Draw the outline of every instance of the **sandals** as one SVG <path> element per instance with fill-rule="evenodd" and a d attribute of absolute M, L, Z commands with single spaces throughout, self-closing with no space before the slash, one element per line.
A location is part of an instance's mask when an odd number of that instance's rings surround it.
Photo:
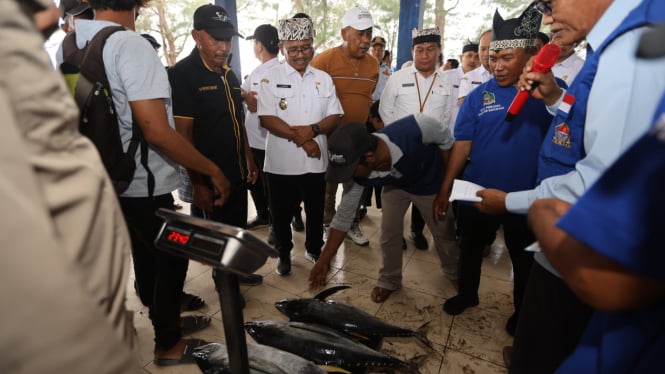
<path fill-rule="evenodd" d="M 211 322 L 211 318 L 206 315 L 199 315 L 197 316 L 194 315 L 190 316 L 181 317 L 181 336 L 187 336 L 202 330 L 209 326 Z"/>
<path fill-rule="evenodd" d="M 377 286 L 372 290 L 371 297 L 372 301 L 376 303 L 381 303 L 387 300 L 392 293 L 396 291 L 397 290 L 390 290 Z"/>
<path fill-rule="evenodd" d="M 154 364 L 158 366 L 172 366 L 177 365 L 195 363 L 195 358 L 193 354 L 196 348 L 203 345 L 210 344 L 202 339 L 188 339 L 184 348 L 180 359 L 175 359 L 159 358 L 155 357 L 153 360 Z"/>
<path fill-rule="evenodd" d="M 187 293 L 183 291 L 181 298 L 181 312 L 189 311 L 193 311 L 198 310 L 205 306 L 206 304 L 204 300 L 198 296 L 191 294 Z"/>

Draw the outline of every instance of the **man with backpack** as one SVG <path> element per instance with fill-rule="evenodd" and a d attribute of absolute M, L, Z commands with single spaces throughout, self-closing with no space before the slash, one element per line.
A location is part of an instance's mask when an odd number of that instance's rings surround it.
<path fill-rule="evenodd" d="M 226 177 L 216 165 L 202 155 L 174 130 L 171 112 L 170 87 L 164 68 L 148 41 L 133 31 L 136 11 L 148 1 L 124 0 L 89 0 L 89 4 L 95 13 L 95 20 L 77 20 L 75 37 L 77 48 L 83 48 L 102 30 L 109 26 L 124 26 L 127 30 L 117 31 L 107 38 L 103 50 L 104 67 L 118 119 L 121 141 L 125 151 L 140 132 L 143 139 L 134 156 L 135 167 L 134 174 L 125 190 L 119 194 L 119 200 L 130 234 L 136 279 L 141 297 L 149 301 L 149 311 L 155 334 L 154 361 L 156 365 L 173 365 L 192 362 L 191 351 L 203 342 L 198 339 L 182 339 L 182 335 L 189 335 L 209 325 L 211 319 L 206 316 L 190 316 L 180 319 L 180 298 L 187 268 L 187 260 L 155 249 L 153 242 L 163 221 L 154 215 L 158 208 L 173 208 L 172 191 L 177 188 L 178 178 L 174 162 L 209 176 L 215 191 L 211 196 L 220 195 L 213 203 L 222 206 L 229 197 L 230 185 Z M 207 204 L 213 205 L 212 198 Z"/>

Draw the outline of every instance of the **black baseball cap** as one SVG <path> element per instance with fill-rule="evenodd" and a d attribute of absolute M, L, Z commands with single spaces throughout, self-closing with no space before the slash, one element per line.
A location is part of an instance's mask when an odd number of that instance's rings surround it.
<path fill-rule="evenodd" d="M 370 44 L 371 46 L 378 45 L 386 46 L 386 41 L 383 37 L 379 36 L 377 36 L 372 39 Z"/>
<path fill-rule="evenodd" d="M 77 16 L 81 14 L 90 8 L 87 1 L 77 0 L 60 0 L 59 8 L 62 10 L 63 16 L 66 15 Z"/>
<path fill-rule="evenodd" d="M 372 135 L 368 133 L 365 124 L 351 122 L 346 124 L 340 125 L 332 134 L 328 140 L 328 158 L 329 162 L 325 177 L 327 181 L 334 183 L 340 183 L 345 182 L 351 179 L 363 155 L 373 147 Z"/>
<path fill-rule="evenodd" d="M 273 26 L 268 24 L 264 24 L 259 26 L 255 29 L 254 34 L 245 38 L 248 40 L 256 40 L 262 43 L 267 49 L 273 53 L 278 53 L 278 42 L 279 44 L 278 30 Z"/>
<path fill-rule="evenodd" d="M 193 28 L 196 30 L 204 30 L 214 38 L 218 40 L 228 39 L 234 36 L 244 37 L 237 32 L 228 14 L 222 7 L 216 5 L 209 4 L 198 7 L 194 13 Z"/>

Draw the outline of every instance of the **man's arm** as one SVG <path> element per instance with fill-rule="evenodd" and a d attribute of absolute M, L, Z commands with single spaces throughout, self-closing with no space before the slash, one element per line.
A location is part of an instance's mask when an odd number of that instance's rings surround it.
<path fill-rule="evenodd" d="M 435 220 L 445 215 L 448 207 L 448 197 L 449 197 L 454 179 L 461 173 L 466 163 L 472 147 L 472 141 L 468 140 L 463 141 L 455 141 L 455 142 L 450 152 L 450 156 L 448 161 L 444 178 L 438 194 L 434 201 L 433 211 Z"/>
<path fill-rule="evenodd" d="M 641 307 L 665 296 L 665 284 L 650 278 L 645 277 L 604 256 L 570 236 L 555 225 L 559 218 L 566 213 L 571 205 L 561 200 L 553 199 L 540 199 L 535 202 L 529 210 L 528 219 L 530 225 L 536 236 L 545 255 L 550 262 L 560 273 L 566 283 L 580 299 L 597 309 L 613 312 Z"/>
<path fill-rule="evenodd" d="M 215 205 L 223 205 L 229 197 L 230 189 L 230 183 L 220 169 L 212 162 L 195 149 L 193 145 L 177 132 L 170 127 L 168 121 L 163 99 L 151 99 L 147 100 L 130 101 L 130 106 L 133 114 L 147 142 L 156 147 L 168 157 L 188 169 L 210 176 L 213 185 L 220 195 L 220 199 L 215 201 Z"/>

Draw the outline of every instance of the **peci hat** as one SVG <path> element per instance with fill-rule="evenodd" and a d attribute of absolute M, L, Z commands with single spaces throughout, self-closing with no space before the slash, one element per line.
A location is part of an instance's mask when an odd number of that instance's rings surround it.
<path fill-rule="evenodd" d="M 193 28 L 196 30 L 204 30 L 214 38 L 218 40 L 228 39 L 234 36 L 238 36 L 243 37 L 235 29 L 227 12 L 221 7 L 216 5 L 208 4 L 198 7 L 194 13 Z"/>
<path fill-rule="evenodd" d="M 313 39 L 313 27 L 311 19 L 307 18 L 292 18 L 288 19 L 283 19 L 279 21 L 279 28 L 278 32 L 280 41 L 298 41 L 310 39 Z"/>
<path fill-rule="evenodd" d="M 278 47 L 279 41 L 278 30 L 273 26 L 268 24 L 264 24 L 259 26 L 255 29 L 254 34 L 245 38 L 248 40 L 255 40 L 261 42 L 267 49 L 273 53 L 278 53 Z"/>
<path fill-rule="evenodd" d="M 328 158 L 329 162 L 325 177 L 327 181 L 334 183 L 340 183 L 345 182 L 351 179 L 363 155 L 374 146 L 373 135 L 368 133 L 365 125 L 358 123 L 352 122 L 340 126 L 334 131 L 328 140 Z"/>
<path fill-rule="evenodd" d="M 431 28 L 418 30 L 417 28 L 412 29 L 412 45 L 416 46 L 415 45 L 423 43 L 430 42 L 441 43 L 441 38 L 439 29 L 437 27 Z"/>
<path fill-rule="evenodd" d="M 377 36 L 371 40 L 370 46 L 379 45 L 386 47 L 386 41 L 383 37 Z"/>
<path fill-rule="evenodd" d="M 504 20 L 496 9 L 493 19 L 492 35 L 490 45 L 490 50 L 496 50 L 535 47 L 542 18 L 542 14 L 538 11 L 533 3 L 517 18 Z"/>
<path fill-rule="evenodd" d="M 343 28 L 350 27 L 357 30 L 365 30 L 373 27 L 380 30 L 381 28 L 374 24 L 372 16 L 370 12 L 367 8 L 359 7 L 355 7 L 347 11 L 343 18 L 342 22 Z"/>
<path fill-rule="evenodd" d="M 86 0 L 60 0 L 59 7 L 63 14 L 63 16 L 66 15 L 77 16 L 81 14 L 87 10 L 90 9 L 89 5 Z"/>
<path fill-rule="evenodd" d="M 463 54 L 470 51 L 473 52 L 478 52 L 479 46 L 478 44 L 471 42 L 467 42 L 463 47 L 462 54 Z"/>

